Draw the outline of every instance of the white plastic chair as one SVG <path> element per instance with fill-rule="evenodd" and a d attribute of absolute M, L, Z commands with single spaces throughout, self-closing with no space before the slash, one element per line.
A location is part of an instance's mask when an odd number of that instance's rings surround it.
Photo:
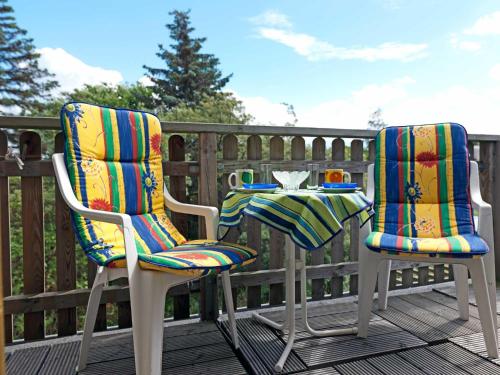
<path fill-rule="evenodd" d="M 111 268 L 100 266 L 96 275 L 88 303 L 77 371 L 85 370 L 93 331 L 103 287 L 110 281 L 120 278 L 128 278 L 130 289 L 134 351 L 136 374 L 160 374 L 163 342 L 164 310 L 166 294 L 169 288 L 199 278 L 191 276 L 181 276 L 164 272 L 145 270 L 139 266 L 131 219 L 129 215 L 87 208 L 78 201 L 73 191 L 66 168 L 63 154 L 53 154 L 55 173 L 62 196 L 70 208 L 87 219 L 117 224 L 123 227 L 126 254 L 127 268 Z M 175 200 L 164 186 L 164 205 L 173 212 L 202 216 L 205 220 L 207 239 L 215 241 L 218 221 L 218 208 L 181 203 Z M 230 282 L 229 271 L 223 271 L 222 280 L 229 322 L 233 343 L 237 350 L 239 347 Z"/>
<path fill-rule="evenodd" d="M 493 358 L 498 358 L 497 312 L 496 303 L 496 287 L 492 212 L 492 207 L 481 198 L 478 167 L 477 162 L 471 161 L 470 183 L 471 199 L 474 209 L 478 210 L 478 219 L 477 232 L 487 244 L 490 251 L 485 255 L 477 259 L 471 258 L 444 258 L 420 257 L 416 254 L 412 254 L 410 258 L 404 255 L 382 254 L 368 249 L 364 243 L 371 231 L 370 225 L 365 225 L 360 229 L 359 244 L 359 313 L 358 336 L 363 338 L 367 337 L 373 297 L 378 273 L 378 310 L 385 310 L 387 306 L 387 296 L 391 264 L 391 260 L 414 261 L 452 264 L 454 273 L 459 313 L 459 317 L 464 320 L 469 320 L 469 294 L 467 269 L 470 272 L 488 355 Z M 368 166 L 367 197 L 373 201 L 375 185 L 374 174 L 374 164 Z"/>

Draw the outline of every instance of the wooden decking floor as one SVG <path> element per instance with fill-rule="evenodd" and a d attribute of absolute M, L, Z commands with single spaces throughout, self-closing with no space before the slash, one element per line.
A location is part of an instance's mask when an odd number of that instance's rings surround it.
<path fill-rule="evenodd" d="M 351 335 L 319 338 L 310 336 L 304 329 L 299 313 L 296 314 L 298 331 L 296 343 L 282 373 L 319 375 L 334 374 L 387 374 L 391 375 L 422 374 L 500 374 L 500 360 L 488 360 L 482 335 L 478 312 L 471 295 L 470 321 L 463 321 L 458 318 L 458 311 L 453 289 L 447 288 L 416 294 L 406 294 L 390 297 L 387 310 L 379 311 L 374 307 L 367 340 Z M 248 317 L 238 320 L 238 329 L 240 333 L 242 359 L 247 367 L 256 374 L 274 374 L 273 367 L 285 346 L 287 337 L 280 332 L 262 325 Z M 357 319 L 357 303 L 336 303 L 313 306 L 309 311 L 309 322 L 314 329 L 324 329 L 355 326 Z M 263 312 L 262 315 L 277 321 L 282 321 L 283 311 Z M 221 323 L 222 330 L 227 331 L 227 326 L 225 322 Z"/>
<path fill-rule="evenodd" d="M 248 374 L 216 325 L 210 322 L 201 322 L 169 327 L 165 328 L 162 367 L 162 374 L 188 375 L 205 374 L 231 375 Z M 7 374 L 44 374 L 48 375 L 63 374 L 74 374 L 78 357 L 79 341 L 50 344 L 15 350 L 7 354 Z M 93 339 L 87 368 L 81 374 L 124 375 L 135 374 L 132 337 L 130 332 L 118 334 L 111 334 L 97 337 Z"/>
<path fill-rule="evenodd" d="M 368 338 L 363 340 L 351 335 L 320 338 L 310 336 L 304 329 L 299 317 L 297 321 L 298 333 L 296 342 L 283 373 L 310 375 L 343 374 L 386 374 L 390 375 L 427 374 L 500 374 L 500 361 L 487 358 L 476 307 L 471 296 L 470 320 L 466 322 L 459 319 L 453 289 L 447 288 L 416 294 L 407 294 L 390 297 L 388 310 L 382 312 L 374 308 Z M 286 343 L 286 336 L 256 322 L 246 314 L 239 317 L 238 326 L 242 350 L 236 355 L 227 341 L 227 327 L 224 321 L 218 324 L 207 322 L 168 326 L 165 331 L 162 373 L 179 375 L 190 374 L 274 374 L 273 368 Z M 8 374 L 73 374 L 78 356 L 79 341 L 76 337 L 64 340 L 49 340 L 37 344 L 9 347 L 6 354 Z M 131 332 L 122 332 L 97 336 L 93 341 L 88 366 L 82 374 L 135 374 Z M 309 316 L 311 325 L 317 329 L 354 326 L 357 321 L 357 306 L 355 302 L 343 303 L 331 303 L 313 304 Z M 284 311 L 269 311 L 262 314 L 279 321 Z"/>

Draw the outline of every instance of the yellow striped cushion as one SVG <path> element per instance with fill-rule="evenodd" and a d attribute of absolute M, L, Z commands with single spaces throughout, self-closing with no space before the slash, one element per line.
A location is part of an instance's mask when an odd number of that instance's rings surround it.
<path fill-rule="evenodd" d="M 123 109 L 115 109 L 82 103 L 67 103 L 61 109 L 61 123 L 65 138 L 65 160 L 69 175 L 76 197 L 84 206 L 99 210 L 130 214 L 134 223 L 138 253 L 148 253 L 167 250 L 187 241 L 171 223 L 164 210 L 163 195 L 163 178 L 161 144 L 161 127 L 158 117 L 148 113 Z M 107 264 L 124 256 L 123 237 L 120 226 L 89 220 L 72 211 L 72 219 L 79 242 L 90 258 L 100 265 Z"/>
<path fill-rule="evenodd" d="M 424 238 L 426 237 L 417 238 L 398 236 L 381 232 L 372 232 L 367 238 L 366 243 L 367 247 L 375 251 L 386 251 L 390 253 L 413 253 L 434 255 L 439 254 L 447 254 L 453 256 L 464 256 L 481 255 L 488 252 L 488 247 L 484 240 L 477 235 L 472 235 L 468 234 L 436 238 Z"/>
<path fill-rule="evenodd" d="M 469 183 L 470 164 L 467 143 L 467 133 L 461 125 L 452 123 L 433 124 L 433 125 L 390 127 L 382 130 L 376 137 L 375 188 L 373 233 L 366 242 L 367 246 L 374 250 L 384 249 L 393 252 L 440 253 L 448 252 L 453 255 L 460 252 L 482 254 L 488 251 L 486 243 L 476 235 L 474 226 Z"/>

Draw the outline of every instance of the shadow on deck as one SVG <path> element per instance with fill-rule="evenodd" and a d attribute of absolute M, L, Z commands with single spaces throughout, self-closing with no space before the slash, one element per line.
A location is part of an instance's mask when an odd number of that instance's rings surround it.
<path fill-rule="evenodd" d="M 471 297 L 470 320 L 466 322 L 459 319 L 453 288 L 439 288 L 421 293 L 399 295 L 390 297 L 388 310 L 382 312 L 374 310 L 368 339 L 359 339 L 354 336 L 343 336 L 320 338 L 312 337 L 302 329 L 302 324 L 298 323 L 298 338 L 284 370 L 288 373 L 317 375 L 338 374 L 500 374 L 499 360 L 487 360 L 477 309 Z M 163 362 L 163 374 L 243 374 L 247 373 L 264 374 L 273 374 L 273 367 L 285 345 L 286 336 L 255 322 L 245 314 L 240 314 L 238 325 L 242 344 L 240 356 L 235 355 L 225 338 L 226 332 L 226 322 L 217 324 L 206 322 L 168 326 L 165 331 Z M 76 364 L 80 337 L 75 337 L 53 340 L 7 348 L 7 374 L 73 374 Z M 133 350 L 130 330 L 122 333 L 102 334 L 94 339 L 87 368 L 83 374 L 134 374 Z M 357 319 L 357 305 L 353 302 L 340 302 L 327 302 L 313 303 L 310 312 L 310 324 L 317 329 L 356 325 Z M 272 311 L 262 314 L 277 320 L 281 317 L 283 311 Z"/>

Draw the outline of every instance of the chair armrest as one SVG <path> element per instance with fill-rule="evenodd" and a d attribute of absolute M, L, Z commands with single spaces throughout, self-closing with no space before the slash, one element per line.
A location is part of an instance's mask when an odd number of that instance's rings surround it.
<path fill-rule="evenodd" d="M 164 187 L 164 202 L 165 206 L 173 212 L 181 213 L 203 217 L 205 220 L 206 231 L 207 239 L 215 240 L 217 236 L 217 228 L 219 216 L 219 210 L 215 207 L 197 205 L 182 203 L 173 198 L 165 186 Z"/>
<path fill-rule="evenodd" d="M 489 247 L 490 251 L 494 251 L 493 228 L 492 206 L 483 200 L 481 195 L 480 188 L 479 171 L 477 162 L 471 160 L 470 165 L 470 184 L 471 200 L 473 207 L 478 210 L 478 217 L 477 234 L 485 240 Z"/>
<path fill-rule="evenodd" d="M 52 158 L 56 177 L 61 194 L 64 200 L 72 210 L 78 213 L 84 217 L 93 220 L 117 224 L 123 226 L 128 271 L 130 280 L 132 272 L 138 269 L 138 257 L 134 237 L 134 232 L 130 216 L 126 214 L 97 210 L 85 207 L 76 197 L 73 191 L 64 161 L 63 153 L 53 154 Z"/>
<path fill-rule="evenodd" d="M 487 216 L 492 216 L 492 206 L 488 203 L 483 200 L 481 194 L 480 189 L 480 185 L 478 165 L 476 161 L 471 161 L 470 164 L 471 168 L 470 173 L 470 182 L 471 202 L 474 208 L 479 211 L 479 217 L 486 215 Z"/>
<path fill-rule="evenodd" d="M 86 207 L 77 199 L 73 191 L 69 178 L 64 160 L 63 154 L 59 153 L 60 154 L 54 154 L 52 158 L 56 177 L 61 194 L 64 200 L 71 209 L 88 219 L 122 225 L 124 224 L 124 217 L 129 215 L 112 212 L 97 210 Z"/>
<path fill-rule="evenodd" d="M 374 199 L 375 192 L 374 169 L 374 164 L 369 164 L 367 170 L 367 184 L 366 195 L 367 199 L 373 203 Z M 359 237 L 360 245 L 364 246 L 364 242 L 365 240 L 371 232 L 371 224 L 372 218 L 370 218 L 360 229 Z"/>
<path fill-rule="evenodd" d="M 374 199 L 375 180 L 374 182 L 374 164 L 369 164 L 367 170 L 367 185 L 366 196 L 372 203 Z"/>

